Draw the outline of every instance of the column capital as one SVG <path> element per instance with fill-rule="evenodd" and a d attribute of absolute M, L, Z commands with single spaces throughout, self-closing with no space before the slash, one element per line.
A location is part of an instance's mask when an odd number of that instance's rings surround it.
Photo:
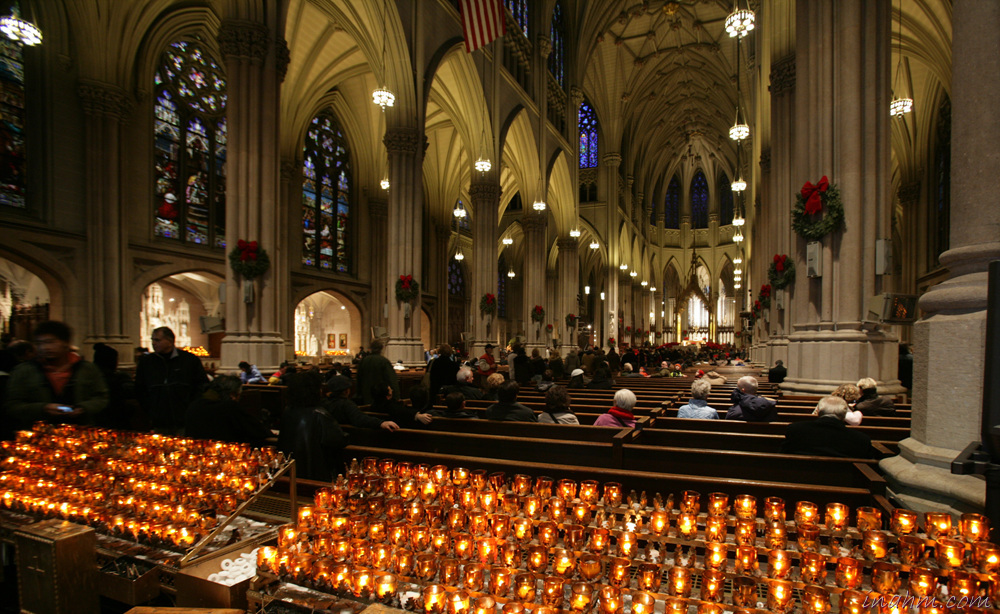
<path fill-rule="evenodd" d="M 227 20 L 222 22 L 217 37 L 220 49 L 224 55 L 259 62 L 263 61 L 267 57 L 269 42 L 268 29 L 264 24 L 241 20 Z"/>
<path fill-rule="evenodd" d="M 584 101 L 585 96 L 583 90 L 577 86 L 573 86 L 570 90 L 570 98 L 573 105 L 574 110 L 578 110 Z"/>
<path fill-rule="evenodd" d="M 760 167 L 762 173 L 769 173 L 771 168 L 771 148 L 763 148 L 761 151 L 759 163 Z"/>
<path fill-rule="evenodd" d="M 469 190 L 470 198 L 474 201 L 497 201 L 500 197 L 502 193 L 501 187 L 498 182 L 486 181 L 475 181 L 470 186 Z"/>
<path fill-rule="evenodd" d="M 282 158 L 280 165 L 280 174 L 282 180 L 289 181 L 296 175 L 300 167 L 294 159 Z"/>
<path fill-rule="evenodd" d="M 783 92 L 794 88 L 796 80 L 796 73 L 795 56 L 791 55 L 773 62 L 771 67 L 769 91 L 773 95 L 777 95 Z"/>
<path fill-rule="evenodd" d="M 282 38 L 275 42 L 275 50 L 276 68 L 279 78 L 279 80 L 283 82 L 287 73 L 287 69 L 290 62 L 290 51 L 286 40 Z"/>
<path fill-rule="evenodd" d="M 89 115 L 103 115 L 118 119 L 120 121 L 125 121 L 130 114 L 134 106 L 132 97 L 123 89 L 114 85 L 95 81 L 81 80 L 77 89 L 85 113 Z"/>
<path fill-rule="evenodd" d="M 915 181 L 910 183 L 902 184 L 899 188 L 897 194 L 900 204 L 906 207 L 914 205 L 918 202 L 921 190 L 921 185 L 919 181 Z"/>
<path fill-rule="evenodd" d="M 371 216 L 376 219 L 383 221 L 387 219 L 388 209 L 388 205 L 386 201 L 382 199 L 375 199 L 369 198 L 368 203 L 368 208 Z"/>
<path fill-rule="evenodd" d="M 547 36 L 541 35 L 537 37 L 537 48 L 540 55 L 543 60 L 547 59 L 553 50 L 552 42 Z"/>
<path fill-rule="evenodd" d="M 441 224 L 439 223 L 434 225 L 435 236 L 439 243 L 444 243 L 449 240 L 453 231 L 451 224 Z"/>
<path fill-rule="evenodd" d="M 543 215 L 528 214 L 521 217 L 520 220 L 525 233 L 536 231 L 544 231 L 547 225 L 547 217 Z"/>
<path fill-rule="evenodd" d="M 383 141 L 389 154 L 408 154 L 413 155 L 417 154 L 420 144 L 420 138 L 419 131 L 415 128 L 408 128 L 399 127 L 387 129 Z"/>
<path fill-rule="evenodd" d="M 579 245 L 577 238 L 568 237 L 560 237 L 556 242 L 560 254 L 567 252 L 577 252 Z"/>
<path fill-rule="evenodd" d="M 618 167 L 622 160 L 620 153 L 616 152 L 607 152 L 602 157 L 602 161 L 606 166 L 613 167 Z"/>

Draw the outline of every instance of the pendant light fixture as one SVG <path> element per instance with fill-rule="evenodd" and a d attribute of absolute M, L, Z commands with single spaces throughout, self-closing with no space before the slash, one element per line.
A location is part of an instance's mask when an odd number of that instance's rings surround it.
<path fill-rule="evenodd" d="M 382 59 L 381 65 L 382 79 L 383 84 L 376 88 L 372 93 L 373 102 L 381 108 L 384 113 L 386 107 L 394 107 L 395 96 L 385 83 L 387 70 L 386 65 L 387 16 L 387 0 L 383 0 L 383 13 L 382 17 L 383 24 L 382 28 L 383 32 Z"/>
<path fill-rule="evenodd" d="M 899 7 L 899 31 L 897 40 L 898 44 L 897 51 L 898 56 L 896 69 L 893 81 L 893 96 L 890 106 L 890 115 L 902 119 L 905 114 L 912 112 L 913 102 L 912 98 L 905 95 L 906 88 L 900 86 L 900 74 L 902 71 L 903 58 L 901 50 L 902 26 L 902 0 L 900 0 Z M 895 96 L 898 93 L 903 93 L 900 97 Z"/>
<path fill-rule="evenodd" d="M 737 38 L 736 53 L 736 80 L 737 86 L 736 109 L 736 115 L 734 125 L 730 128 L 729 135 L 731 139 L 739 142 L 747 139 L 750 135 L 750 129 L 741 111 L 740 47 L 741 37 Z"/>
<path fill-rule="evenodd" d="M 486 173 L 493 167 L 489 156 L 485 133 L 485 127 L 489 121 L 488 108 L 484 101 L 484 115 L 481 133 L 480 146 L 480 154 L 474 165 L 475 169 L 481 173 Z M 479 51 L 483 60 L 481 64 L 481 74 L 485 75 L 485 47 Z"/>
<path fill-rule="evenodd" d="M 14 2 L 11 15 L 4 17 L 0 20 L 0 31 L 11 40 L 22 44 L 26 46 L 34 46 L 42 43 L 42 33 L 40 29 L 31 22 L 21 19 L 20 11 L 18 2 Z"/>
<path fill-rule="evenodd" d="M 725 27 L 731 38 L 734 37 L 742 38 L 748 35 L 755 27 L 755 13 L 748 8 L 741 8 L 739 0 L 734 3 L 734 10 L 727 18 L 725 22 Z"/>

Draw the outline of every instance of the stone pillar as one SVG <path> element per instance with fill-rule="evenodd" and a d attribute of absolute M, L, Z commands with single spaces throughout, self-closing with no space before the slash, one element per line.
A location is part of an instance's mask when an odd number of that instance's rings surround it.
<path fill-rule="evenodd" d="M 566 316 L 571 313 L 579 315 L 577 296 L 582 290 L 579 285 L 579 269 L 578 240 L 574 238 L 561 238 L 557 241 L 558 253 L 558 275 L 557 279 L 558 287 L 558 306 L 557 313 L 553 314 L 553 323 L 564 332 L 560 336 L 561 344 L 575 343 L 573 332 L 576 328 L 566 326 Z"/>
<path fill-rule="evenodd" d="M 87 251 L 89 276 L 88 312 L 91 327 L 87 336 L 74 339 L 89 349 L 95 343 L 102 342 L 117 350 L 121 366 L 133 364 L 133 342 L 127 322 L 136 316 L 125 313 L 126 300 L 125 293 L 129 287 L 127 275 L 127 236 L 121 190 L 122 185 L 121 128 L 133 109 L 132 99 L 125 91 L 114 85 L 90 81 L 80 81 L 78 92 L 85 114 L 86 155 L 85 198 L 87 226 Z"/>
<path fill-rule="evenodd" d="M 368 196 L 367 205 L 370 218 L 371 240 L 371 245 L 378 246 L 388 246 L 388 203 L 382 198 L 375 198 Z M 385 285 L 381 283 L 372 283 L 372 295 L 369 315 L 373 326 L 386 326 L 386 306 L 390 301 L 390 296 Z M 374 282 L 388 278 L 387 261 L 389 249 L 371 249 L 371 278 Z"/>
<path fill-rule="evenodd" d="M 768 365 L 779 359 L 790 366 L 788 351 L 790 326 L 796 316 L 795 305 L 797 296 L 807 297 L 810 282 L 806 275 L 805 252 L 797 249 L 797 236 L 791 229 L 790 211 L 794 203 L 794 193 L 805 181 L 792 177 L 793 155 L 796 64 L 795 55 L 790 55 L 772 63 L 770 74 L 771 108 L 771 147 L 761 152 L 760 165 L 762 188 L 767 194 L 766 202 L 774 202 L 777 206 L 765 208 L 772 252 L 765 252 L 760 255 L 766 260 L 776 253 L 786 253 L 796 264 L 796 280 L 792 285 L 784 289 L 783 310 L 774 309 L 776 315 L 771 324 L 770 353 Z"/>
<path fill-rule="evenodd" d="M 607 191 L 607 218 L 604 235 L 607 243 L 607 254 L 606 297 L 598 314 L 603 323 L 604 335 L 595 346 L 606 346 L 608 338 L 615 338 L 617 342 L 621 341 L 618 326 L 619 305 L 620 305 L 618 285 L 623 246 L 618 245 L 618 228 L 620 221 L 618 179 L 619 181 L 619 169 L 622 159 L 618 152 L 608 152 L 601 157 L 605 167 L 605 183 Z"/>
<path fill-rule="evenodd" d="M 875 240 L 887 234 L 890 205 L 889 63 L 890 3 L 858 0 L 798 0 L 796 7 L 796 62 L 798 66 L 795 93 L 795 147 L 791 165 L 799 187 L 805 180 L 816 181 L 825 174 L 839 187 L 845 212 L 846 230 L 830 234 L 822 240 L 823 277 L 797 285 L 793 331 L 789 338 L 789 377 L 781 388 L 804 393 L 827 393 L 842 382 L 854 382 L 865 375 L 877 379 L 881 393 L 902 392 L 897 377 L 897 339 L 881 330 L 868 332 L 862 329 L 869 302 L 880 282 L 874 272 Z M 796 239 L 799 254 L 805 251 L 805 241 Z"/>
<path fill-rule="evenodd" d="M 534 305 L 546 305 L 546 236 L 547 218 L 544 214 L 528 213 L 522 217 L 521 222 L 525 237 L 523 276 L 523 297 L 525 332 L 528 341 L 526 347 L 545 347 L 545 324 L 551 322 L 552 313 L 546 313 L 545 321 L 538 323 L 532 320 L 531 316 Z"/>
<path fill-rule="evenodd" d="M 271 255 L 271 270 L 260 278 L 250 281 L 239 278 L 226 266 L 226 334 L 221 346 L 221 362 L 224 369 L 236 370 L 238 362 L 245 360 L 260 367 L 263 372 L 276 368 L 284 357 L 285 347 L 280 331 L 278 303 L 288 300 L 288 251 L 281 248 L 284 243 L 279 219 L 280 159 L 278 154 L 281 81 L 287 61 L 287 47 L 277 32 L 264 23 L 236 20 L 222 21 L 217 38 L 225 60 L 228 85 L 227 116 L 228 151 L 227 163 L 226 244 L 231 249 L 239 240 L 256 241 Z M 277 33 L 278 43 L 271 38 Z"/>
<path fill-rule="evenodd" d="M 389 343 L 385 354 L 392 361 L 403 360 L 404 364 L 423 365 L 421 333 L 421 302 L 419 297 L 409 302 L 398 301 L 395 296 L 396 283 L 401 275 L 409 275 L 422 284 L 428 281 L 422 276 L 423 198 L 421 164 L 425 139 L 417 128 L 394 127 L 387 130 L 383 141 L 387 149 L 390 184 L 388 207 L 387 275 L 383 278 L 386 292 L 390 298 L 388 312 Z"/>
<path fill-rule="evenodd" d="M 452 342 L 449 338 L 449 304 L 448 277 L 453 240 L 456 238 L 453 224 L 433 223 L 434 228 L 435 244 L 429 248 L 428 261 L 430 269 L 427 276 L 428 292 L 436 291 L 437 298 L 435 322 L 431 337 L 432 345 Z"/>
<path fill-rule="evenodd" d="M 283 212 L 295 211 L 290 217 L 287 213 L 279 215 L 279 229 L 278 236 L 287 238 L 289 247 L 288 251 L 290 268 L 300 262 L 302 245 L 300 221 L 301 183 L 301 162 L 295 159 L 282 158 L 280 169 L 280 190 Z M 278 302 L 278 313 L 279 332 L 284 340 L 284 360 L 295 361 L 295 311 L 297 304 L 292 302 L 291 288 L 284 288 L 287 299 Z M 295 220 L 295 225 L 290 229 L 289 219 Z"/>
<path fill-rule="evenodd" d="M 1000 42 L 993 29 L 1000 21 L 1000 4 L 959 0 L 954 5 L 953 21 L 952 134 L 952 174 L 950 248 L 939 257 L 950 273 L 949 278 L 922 296 L 919 305 L 925 316 L 914 325 L 914 375 L 912 436 L 900 443 L 901 455 L 881 461 L 893 494 L 906 506 L 920 510 L 940 509 L 954 513 L 982 509 L 985 503 L 985 483 L 980 479 L 950 474 L 949 464 L 969 442 L 980 440 L 980 422 L 983 403 L 982 378 L 984 373 L 988 262 L 1000 258 L 1000 213 L 991 194 L 991 183 L 981 178 L 991 176 L 1000 163 L 1000 125 L 984 120 L 1000 92 Z"/>
<path fill-rule="evenodd" d="M 470 198 L 475 215 L 473 222 L 473 248 L 470 308 L 473 314 L 475 343 L 469 356 L 482 356 L 486 342 L 498 343 L 497 326 L 498 315 L 484 316 L 479 312 L 479 303 L 483 295 L 487 293 L 497 296 L 498 264 L 497 240 L 498 212 L 501 190 L 494 173 L 489 179 L 475 180 L 470 187 Z"/>

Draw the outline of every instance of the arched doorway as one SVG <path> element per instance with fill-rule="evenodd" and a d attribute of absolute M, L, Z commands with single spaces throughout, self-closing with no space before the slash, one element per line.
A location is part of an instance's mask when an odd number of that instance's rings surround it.
<path fill-rule="evenodd" d="M 30 339 L 32 331 L 37 324 L 50 318 L 50 292 L 43 280 L 28 270 L 8 260 L 0 258 L 0 331 L 19 339 Z"/>
<path fill-rule="evenodd" d="M 362 335 L 360 310 L 342 295 L 332 290 L 323 290 L 309 295 L 297 304 L 294 314 L 294 350 L 297 358 L 353 357 L 368 341 L 368 337 Z"/>
<path fill-rule="evenodd" d="M 155 328 L 166 326 L 174 330 L 176 346 L 203 357 L 219 357 L 224 330 L 224 309 L 223 305 L 224 293 L 220 289 L 225 279 L 213 273 L 196 271 L 180 273 L 161 278 L 148 285 L 143 291 L 139 316 L 140 328 L 140 344 L 148 347 L 148 341 Z"/>

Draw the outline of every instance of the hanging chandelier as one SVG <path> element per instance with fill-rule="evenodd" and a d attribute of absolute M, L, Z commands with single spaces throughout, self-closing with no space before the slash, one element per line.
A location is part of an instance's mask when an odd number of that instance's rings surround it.
<path fill-rule="evenodd" d="M 638 273 L 634 270 L 632 270 L 629 274 L 632 278 L 637 277 Z"/>
<path fill-rule="evenodd" d="M 626 263 L 622 263 L 619 268 L 620 268 L 620 270 L 624 271 L 628 269 L 628 265 Z"/>
<path fill-rule="evenodd" d="M 732 221 L 732 225 L 738 227 L 745 225 L 745 220 L 742 215 L 739 211 L 737 211 Z"/>
<path fill-rule="evenodd" d="M 750 33 L 755 27 L 755 13 L 748 8 L 743 9 L 739 8 L 739 2 L 737 1 L 733 11 L 727 18 L 725 22 L 725 28 L 731 37 L 744 37 Z"/>
<path fill-rule="evenodd" d="M 590 248 L 593 250 L 599 249 L 599 243 L 595 240 L 590 243 Z"/>
<path fill-rule="evenodd" d="M 647 287 L 648 285 L 648 281 L 644 280 L 639 284 L 643 287 Z"/>
<path fill-rule="evenodd" d="M 734 284 L 734 289 L 739 289 L 742 287 L 740 283 L 738 283 L 738 282 Z"/>
<path fill-rule="evenodd" d="M 743 263 L 743 259 L 741 253 L 737 253 L 736 257 L 734 258 L 733 263 L 738 265 Z"/>
<path fill-rule="evenodd" d="M 372 93 L 373 103 L 379 106 L 384 113 L 386 107 L 390 107 L 394 106 L 395 96 L 384 82 L 386 70 L 386 50 L 387 28 L 386 18 L 387 8 L 385 3 L 383 3 L 383 27 L 382 64 L 383 84 L 376 88 Z"/>
<path fill-rule="evenodd" d="M 456 253 L 455 252 L 454 258 L 456 261 L 460 261 L 464 260 L 464 255 L 460 248 Z"/>
<path fill-rule="evenodd" d="M 573 238 L 579 238 L 581 235 L 581 231 L 578 229 L 573 229 L 569 231 L 569 236 Z"/>
<path fill-rule="evenodd" d="M 512 245 L 513 241 L 514 240 L 510 237 L 504 237 L 502 240 L 502 244 L 506 246 Z"/>
<path fill-rule="evenodd" d="M 467 212 L 462 201 L 459 201 L 453 210 L 453 216 L 458 219 L 462 219 L 467 216 Z"/>
<path fill-rule="evenodd" d="M 536 200 L 532 206 L 534 210 L 540 212 L 545 210 L 547 206 L 543 200 Z"/>
<path fill-rule="evenodd" d="M 492 168 L 491 161 L 480 156 L 476 161 L 474 165 L 476 170 L 482 173 L 488 172 Z"/>
<path fill-rule="evenodd" d="M 903 59 L 901 50 L 902 28 L 902 9 L 900 0 L 899 9 L 899 19 L 900 25 L 897 39 L 898 43 L 897 52 L 898 59 L 895 73 L 893 81 L 893 97 L 890 104 L 890 116 L 902 119 L 905 114 L 912 112 L 913 106 L 913 100 L 905 95 L 905 88 L 899 87 L 900 83 L 900 73 L 902 69 Z M 904 92 L 904 95 L 897 97 L 895 92 Z"/>
<path fill-rule="evenodd" d="M 390 186 L 388 175 L 386 173 L 386 175 L 380 182 L 380 187 L 384 190 L 388 190 Z"/>
<path fill-rule="evenodd" d="M 0 31 L 13 41 L 18 42 L 26 46 L 33 46 L 42 43 L 42 33 L 40 29 L 31 22 L 21 19 L 18 2 L 14 2 L 11 15 L 0 19 Z"/>
<path fill-rule="evenodd" d="M 750 129 L 748 125 L 741 122 L 739 112 L 737 109 L 736 119 L 734 125 L 730 128 L 729 135 L 732 140 L 741 141 L 748 138 L 750 134 Z"/>
<path fill-rule="evenodd" d="M 741 243 L 744 239 L 741 229 L 738 226 L 736 232 L 733 237 L 733 241 L 736 243 Z"/>
<path fill-rule="evenodd" d="M 741 275 L 742 273 L 742 269 L 738 267 L 734 270 L 734 274 L 737 275 Z"/>
<path fill-rule="evenodd" d="M 507 274 L 508 278 L 509 278 L 513 279 L 515 276 L 515 271 L 514 273 L 513 269 L 509 269 L 508 273 Z"/>
<path fill-rule="evenodd" d="M 731 190 L 735 192 L 741 192 L 745 190 L 747 186 L 746 182 L 741 176 L 731 183 Z"/>

